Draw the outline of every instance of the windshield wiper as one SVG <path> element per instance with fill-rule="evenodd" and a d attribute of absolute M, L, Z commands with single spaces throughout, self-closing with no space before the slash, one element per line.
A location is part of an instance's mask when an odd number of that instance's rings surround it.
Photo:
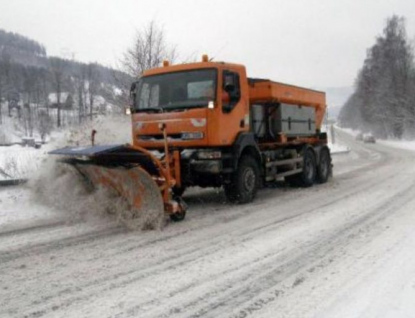
<path fill-rule="evenodd" d="M 150 107 L 146 108 L 139 108 L 134 109 L 133 113 L 146 112 L 159 112 L 157 113 L 163 112 L 163 108 L 161 107 Z"/>
<path fill-rule="evenodd" d="M 182 105 L 178 105 L 166 106 L 164 109 L 168 111 L 169 110 L 175 110 L 179 109 L 181 110 L 194 108 L 207 107 L 207 103 L 200 103 L 200 104 Z"/>

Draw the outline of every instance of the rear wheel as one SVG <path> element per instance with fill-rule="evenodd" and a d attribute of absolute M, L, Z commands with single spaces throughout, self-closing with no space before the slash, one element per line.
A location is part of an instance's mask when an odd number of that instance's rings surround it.
<path fill-rule="evenodd" d="M 303 157 L 303 170 L 301 173 L 291 176 L 287 177 L 286 180 L 292 185 L 296 186 L 309 187 L 313 185 L 316 179 L 316 173 L 317 175 L 316 166 L 316 160 L 314 152 L 311 148 L 307 148 L 304 152 Z"/>
<path fill-rule="evenodd" d="M 238 167 L 236 172 L 232 175 L 230 184 L 224 185 L 225 194 L 228 200 L 233 203 L 237 203 L 242 204 L 251 202 L 255 198 L 260 182 L 260 176 L 258 164 L 254 158 L 250 156 L 244 156 L 240 159 Z"/>
<path fill-rule="evenodd" d="M 321 150 L 320 154 L 320 158 L 319 162 L 317 166 L 317 182 L 322 183 L 326 183 L 329 178 L 331 174 L 331 158 L 329 150 L 326 146 Z"/>

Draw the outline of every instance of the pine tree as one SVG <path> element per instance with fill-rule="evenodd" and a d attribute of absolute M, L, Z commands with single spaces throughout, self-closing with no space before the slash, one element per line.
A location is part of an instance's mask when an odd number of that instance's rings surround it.
<path fill-rule="evenodd" d="M 376 43 L 368 50 L 364 64 L 357 77 L 354 95 L 343 107 L 340 118 L 343 125 L 348 126 L 356 126 L 356 116 L 350 113 L 355 112 L 361 116 L 359 127 L 354 127 L 363 130 L 367 129 L 379 136 L 386 137 L 402 138 L 405 131 L 414 130 L 415 117 L 414 90 L 414 71 L 413 50 L 407 39 L 405 27 L 405 18 L 397 16 L 392 16 L 388 20 L 381 36 L 376 39 Z"/>

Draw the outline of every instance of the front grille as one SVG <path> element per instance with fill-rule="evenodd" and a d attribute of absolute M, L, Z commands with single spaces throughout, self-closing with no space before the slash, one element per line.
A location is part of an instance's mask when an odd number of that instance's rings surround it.
<path fill-rule="evenodd" d="M 162 140 L 164 139 L 163 134 L 157 134 L 153 135 L 137 135 L 137 139 L 146 141 L 157 140 Z M 176 139 L 181 140 L 181 135 L 180 133 L 178 134 L 170 134 L 166 137 L 169 139 Z"/>

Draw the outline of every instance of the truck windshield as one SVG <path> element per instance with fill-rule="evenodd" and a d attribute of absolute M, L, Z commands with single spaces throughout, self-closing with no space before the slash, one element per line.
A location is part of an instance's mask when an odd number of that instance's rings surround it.
<path fill-rule="evenodd" d="M 216 86 L 217 72 L 213 69 L 198 70 L 186 71 L 156 75 L 141 78 L 136 86 L 134 102 L 134 111 L 158 111 L 187 108 L 202 107 L 207 107 L 208 103 L 216 100 Z"/>

